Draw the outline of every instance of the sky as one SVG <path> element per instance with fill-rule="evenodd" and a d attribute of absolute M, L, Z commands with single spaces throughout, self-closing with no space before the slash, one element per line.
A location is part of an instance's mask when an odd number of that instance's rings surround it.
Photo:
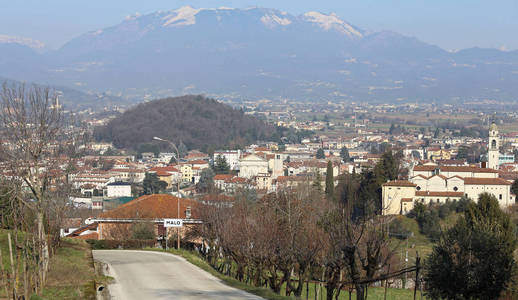
<path fill-rule="evenodd" d="M 118 24 L 127 16 L 137 13 L 145 14 L 161 10 L 168 10 L 188 5 L 198 8 L 228 7 L 243 8 L 254 6 L 278 9 L 296 15 L 309 11 L 318 11 L 324 13 L 335 13 L 344 20 L 363 29 L 370 31 L 390 30 L 406 35 L 416 37 L 425 42 L 436 45 L 447 50 L 455 50 L 474 47 L 491 48 L 499 48 L 503 50 L 518 50 L 518 0 L 354 0 L 225 0 L 221 1 L 209 0 L 47 0 L 0 0 L 0 34 L 24 37 L 43 41 L 49 48 L 58 48 L 71 39 L 84 33 Z"/>

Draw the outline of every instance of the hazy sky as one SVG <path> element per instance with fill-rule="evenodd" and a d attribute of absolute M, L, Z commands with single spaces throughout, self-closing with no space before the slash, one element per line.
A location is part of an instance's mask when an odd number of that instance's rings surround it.
<path fill-rule="evenodd" d="M 414 37 L 449 50 L 473 47 L 491 47 L 511 50 L 518 49 L 518 0 L 354 0 L 225 0 L 221 1 L 209 0 L 168 0 L 0 0 L 0 34 L 20 36 L 39 40 L 53 48 L 57 48 L 72 38 L 86 32 L 114 25 L 121 22 L 125 16 L 138 12 L 144 14 L 156 11 L 173 9 L 186 5 L 190 5 L 197 8 L 204 7 L 218 7 L 222 6 L 242 8 L 256 6 L 279 9 L 297 15 L 307 11 L 334 12 L 343 19 L 361 28 L 374 31 L 383 30 L 390 30 Z"/>

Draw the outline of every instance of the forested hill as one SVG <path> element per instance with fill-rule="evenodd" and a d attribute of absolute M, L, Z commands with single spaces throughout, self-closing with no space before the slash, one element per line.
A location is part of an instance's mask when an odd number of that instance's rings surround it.
<path fill-rule="evenodd" d="M 260 140 L 272 140 L 275 135 L 275 128 L 254 117 L 246 115 L 241 111 L 211 99 L 200 96 L 189 95 L 179 97 L 162 99 L 140 104 L 134 108 L 127 111 L 120 116 L 112 120 L 106 125 L 95 129 L 94 136 L 99 141 L 113 142 L 114 146 L 118 148 L 124 148 L 138 150 L 142 145 L 154 143 L 153 137 L 157 136 L 171 141 L 178 144 L 182 142 L 190 149 L 213 150 L 217 148 L 242 146 Z"/>

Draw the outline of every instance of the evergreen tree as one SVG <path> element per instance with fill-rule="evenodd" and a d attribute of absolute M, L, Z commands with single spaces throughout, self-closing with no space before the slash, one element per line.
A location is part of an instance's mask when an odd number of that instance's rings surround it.
<path fill-rule="evenodd" d="M 391 125 L 389 129 L 389 134 L 392 134 L 390 135 L 394 134 L 396 127 L 394 123 L 391 123 Z"/>
<path fill-rule="evenodd" d="M 320 147 L 317 151 L 316 156 L 317 159 L 325 159 L 325 154 L 323 149 L 321 148 Z"/>
<path fill-rule="evenodd" d="M 321 181 L 322 181 L 321 175 L 319 171 L 317 169 L 316 174 L 314 180 L 312 184 L 312 186 L 316 188 L 319 191 L 323 190 L 322 189 Z"/>
<path fill-rule="evenodd" d="M 518 195 L 518 179 L 516 179 L 513 183 L 511 187 L 511 191 L 514 195 Z"/>
<path fill-rule="evenodd" d="M 226 160 L 225 156 L 219 155 L 218 155 L 215 160 L 214 167 L 214 172 L 217 174 L 224 174 L 229 173 L 230 169 L 230 167 Z"/>
<path fill-rule="evenodd" d="M 180 158 L 182 158 L 186 156 L 188 152 L 187 146 L 182 142 L 180 142 L 180 144 L 178 146 L 178 150 Z"/>
<path fill-rule="evenodd" d="M 146 195 L 157 194 L 163 192 L 167 187 L 167 183 L 163 181 L 160 181 L 156 173 L 146 173 L 143 183 L 144 194 Z"/>
<path fill-rule="evenodd" d="M 516 247 L 516 237 L 514 233 L 514 227 L 508 215 L 500 209 L 497 198 L 490 194 L 485 193 L 480 195 L 478 203 L 470 203 L 463 217 L 459 218 L 456 224 L 443 235 L 427 261 L 425 267 L 425 281 L 432 298 L 457 299 L 498 299 L 502 291 L 508 287 L 515 268 L 513 253 Z"/>
<path fill-rule="evenodd" d="M 379 163 L 375 166 L 374 171 L 376 178 L 377 183 L 381 185 L 382 184 L 388 181 L 397 179 L 399 171 L 399 160 L 394 156 L 390 150 L 383 154 Z"/>
<path fill-rule="evenodd" d="M 343 146 L 340 152 L 340 156 L 344 162 L 349 162 L 350 160 L 350 155 L 348 150 L 347 147 Z"/>
<path fill-rule="evenodd" d="M 197 192 L 202 193 L 207 193 L 213 190 L 214 186 L 214 177 L 215 175 L 212 169 L 208 168 L 201 171 L 199 182 L 198 180 L 198 182 L 195 187 Z"/>
<path fill-rule="evenodd" d="M 326 183 L 325 192 L 328 199 L 333 199 L 334 195 L 334 181 L 333 166 L 331 161 L 328 161 L 327 165 L 326 176 Z"/>

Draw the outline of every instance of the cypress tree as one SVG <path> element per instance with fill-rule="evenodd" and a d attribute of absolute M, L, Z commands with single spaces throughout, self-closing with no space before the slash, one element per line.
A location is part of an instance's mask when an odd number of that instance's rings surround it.
<path fill-rule="evenodd" d="M 326 185 L 325 192 L 328 199 L 332 199 L 334 196 L 334 181 L 333 166 L 331 161 L 328 161 L 326 175 Z"/>

